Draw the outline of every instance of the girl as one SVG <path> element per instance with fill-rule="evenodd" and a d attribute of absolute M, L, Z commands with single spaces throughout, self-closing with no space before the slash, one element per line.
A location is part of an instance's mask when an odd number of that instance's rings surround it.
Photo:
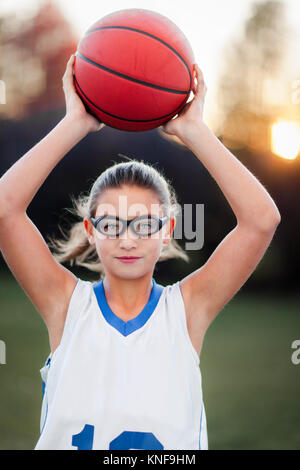
<path fill-rule="evenodd" d="M 265 253 L 280 221 L 280 214 L 271 197 L 260 183 L 222 144 L 204 123 L 202 117 L 206 88 L 200 68 L 195 64 L 193 98 L 176 117 L 161 128 L 167 134 L 176 136 L 190 149 L 211 174 L 227 199 L 237 219 L 236 227 L 228 234 L 203 266 L 174 284 L 163 287 L 152 278 L 156 262 L 169 257 L 188 258 L 172 237 L 176 219 L 176 196 L 168 181 L 155 169 L 141 162 L 131 161 L 114 165 L 102 173 L 95 182 L 88 197 L 80 199 L 76 210 L 83 220 L 72 227 L 69 239 L 54 243 L 59 254 L 53 255 L 37 229 L 26 214 L 27 207 L 53 168 L 74 145 L 90 132 L 100 130 L 104 125 L 87 112 L 75 90 L 73 82 L 74 54 L 68 62 L 63 81 L 67 114 L 51 132 L 12 166 L 0 179 L 0 248 L 10 269 L 45 321 L 49 334 L 51 353 L 41 371 L 44 385 L 40 435 L 35 449 L 207 449 L 206 415 L 202 397 L 199 357 L 205 333 L 216 316 L 247 280 Z M 102 274 L 95 284 L 78 278 L 59 263 L 67 260 L 74 261 Z"/>

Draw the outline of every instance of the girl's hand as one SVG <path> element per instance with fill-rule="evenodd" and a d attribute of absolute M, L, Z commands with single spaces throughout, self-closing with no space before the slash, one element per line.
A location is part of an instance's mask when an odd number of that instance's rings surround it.
<path fill-rule="evenodd" d="M 87 132 L 97 131 L 103 128 L 106 125 L 86 111 L 85 107 L 80 97 L 77 93 L 75 87 L 73 79 L 73 67 L 76 55 L 72 54 L 67 64 L 65 72 L 62 78 L 66 104 L 66 116 L 74 116 L 81 122 L 83 126 L 86 126 Z"/>
<path fill-rule="evenodd" d="M 194 98 L 185 105 L 182 110 L 178 113 L 178 117 L 171 119 L 164 125 L 160 128 L 167 134 L 174 135 L 180 138 L 185 129 L 187 129 L 191 124 L 196 122 L 203 121 L 203 110 L 205 97 L 207 90 L 207 88 L 203 78 L 203 74 L 197 64 L 194 64 L 193 79 L 194 79 L 192 89 L 193 95 L 194 93 Z M 195 77 L 197 80 L 197 85 L 195 82 Z"/>

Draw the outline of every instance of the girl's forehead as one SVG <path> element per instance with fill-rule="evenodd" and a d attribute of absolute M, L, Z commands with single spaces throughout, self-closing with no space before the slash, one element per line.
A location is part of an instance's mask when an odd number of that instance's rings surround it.
<path fill-rule="evenodd" d="M 108 188 L 99 198 L 96 212 L 97 216 L 108 214 L 113 215 L 125 216 L 129 215 L 136 216 L 134 215 L 154 214 L 158 216 L 162 216 L 162 207 L 158 198 L 153 190 L 136 187 L 125 187 L 121 188 Z"/>
<path fill-rule="evenodd" d="M 103 204 L 112 204 L 116 206 L 126 203 L 129 204 L 145 204 L 143 205 L 159 204 L 160 203 L 159 199 L 156 194 L 153 190 L 136 187 L 125 187 L 123 188 L 110 188 L 106 190 L 99 196 L 98 201 L 98 205 Z"/>

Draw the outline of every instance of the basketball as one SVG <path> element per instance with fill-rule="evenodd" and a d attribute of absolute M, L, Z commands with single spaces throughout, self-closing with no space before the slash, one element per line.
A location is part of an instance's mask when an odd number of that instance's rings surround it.
<path fill-rule="evenodd" d="M 108 126 L 125 131 L 143 131 L 152 129 L 164 124 L 178 113 L 185 105 L 192 89 L 194 56 L 191 46 L 183 33 L 174 23 L 164 16 L 153 11 L 142 9 L 126 9 L 109 14 L 96 22 L 86 31 L 77 48 L 74 65 L 74 81 L 77 92 L 84 103 L 87 110 Z"/>

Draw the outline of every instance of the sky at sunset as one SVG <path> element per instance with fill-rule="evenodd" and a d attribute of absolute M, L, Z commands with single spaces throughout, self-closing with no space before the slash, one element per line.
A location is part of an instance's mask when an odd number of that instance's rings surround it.
<path fill-rule="evenodd" d="M 62 11 L 69 20 L 80 38 L 91 24 L 102 17 L 114 11 L 126 8 L 143 8 L 153 10 L 166 16 L 178 25 L 187 37 L 193 49 L 196 61 L 202 70 L 208 89 L 206 99 L 207 107 L 212 114 L 216 111 L 215 94 L 218 77 L 224 63 L 222 51 L 225 46 L 242 33 L 245 20 L 251 15 L 252 5 L 256 2 L 252 0 L 184 0 L 174 0 L 170 1 L 160 0 L 112 0 L 108 2 L 93 0 L 52 0 L 61 7 Z M 286 65 L 282 71 L 282 75 L 287 74 L 292 77 L 290 86 L 292 90 L 292 80 L 300 79 L 300 59 L 299 48 L 300 40 L 300 0 L 283 0 L 287 8 L 287 18 L 290 30 L 294 35 L 295 39 L 291 41 L 286 59 Z M 26 13 L 38 7 L 40 0 L 1 0 L 0 5 L 0 11 L 19 12 L 26 18 Z"/>

